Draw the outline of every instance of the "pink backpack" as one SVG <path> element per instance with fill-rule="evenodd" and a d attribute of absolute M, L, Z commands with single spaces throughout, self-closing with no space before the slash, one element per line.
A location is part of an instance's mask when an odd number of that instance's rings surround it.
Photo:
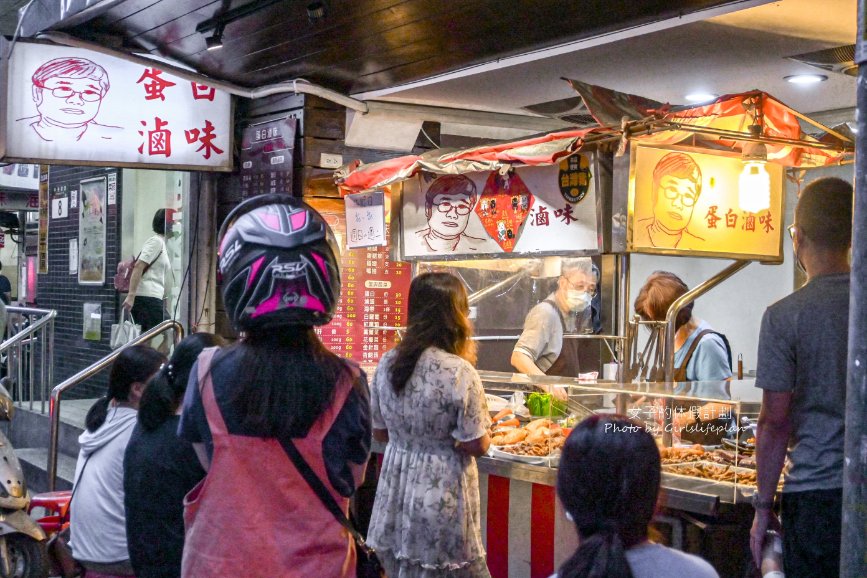
<path fill-rule="evenodd" d="M 117 265 L 117 270 L 113 281 L 115 290 L 122 293 L 128 293 L 130 281 L 137 258 L 135 257 L 130 257 L 129 259 L 119 261 Z"/>
<path fill-rule="evenodd" d="M 130 281 L 135 265 L 138 261 L 138 257 L 132 257 L 126 260 L 119 261 L 117 265 L 117 271 L 113 279 L 114 287 L 118 292 L 125 293 L 129 292 Z M 148 270 L 160 257 L 163 251 L 162 249 L 153 262 L 146 264 L 142 275 L 144 275 Z"/>

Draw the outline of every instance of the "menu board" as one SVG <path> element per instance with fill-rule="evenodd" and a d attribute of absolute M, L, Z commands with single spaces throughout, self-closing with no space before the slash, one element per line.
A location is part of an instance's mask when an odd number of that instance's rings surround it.
<path fill-rule="evenodd" d="M 407 319 L 407 306 L 411 273 L 410 264 L 390 261 L 387 247 L 376 246 L 356 249 L 346 249 L 346 221 L 344 203 L 341 199 L 305 198 L 306 202 L 323 215 L 334 232 L 341 250 L 341 273 L 342 285 L 341 298 L 333 320 L 327 325 L 317 328 L 317 332 L 326 347 L 337 354 L 355 361 L 361 365 L 368 373 L 372 373 L 383 354 L 394 347 L 398 340 L 397 330 L 379 328 L 386 327 L 405 327 Z M 386 201 L 386 220 L 388 220 L 388 201 Z"/>
<path fill-rule="evenodd" d="M 246 199 L 256 195 L 270 193 L 292 193 L 292 187 L 294 150 L 297 119 L 291 117 L 278 119 L 249 125 L 243 128 L 240 158 L 241 199 Z"/>

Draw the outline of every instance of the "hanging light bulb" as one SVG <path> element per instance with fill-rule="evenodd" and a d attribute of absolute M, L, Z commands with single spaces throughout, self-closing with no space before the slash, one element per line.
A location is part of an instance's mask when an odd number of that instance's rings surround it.
<path fill-rule="evenodd" d="M 754 213 L 770 208 L 770 176 L 765 167 L 767 160 L 767 148 L 763 143 L 750 141 L 744 144 L 742 151 L 742 160 L 744 167 L 739 178 L 739 195 L 738 200 L 739 208 L 743 211 Z M 752 136 L 761 137 L 761 126 L 752 124 L 749 129 Z"/>

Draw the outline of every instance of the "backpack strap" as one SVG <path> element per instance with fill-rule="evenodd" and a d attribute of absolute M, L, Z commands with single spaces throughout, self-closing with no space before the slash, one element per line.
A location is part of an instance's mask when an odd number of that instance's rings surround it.
<path fill-rule="evenodd" d="M 704 336 L 708 334 L 718 335 L 722 340 L 725 346 L 727 353 L 729 370 L 731 370 L 732 364 L 732 354 L 730 345 L 725 335 L 711 329 L 703 330 L 695 337 L 686 353 L 681 365 L 676 371 L 686 377 L 686 369 L 694 353 Z"/>

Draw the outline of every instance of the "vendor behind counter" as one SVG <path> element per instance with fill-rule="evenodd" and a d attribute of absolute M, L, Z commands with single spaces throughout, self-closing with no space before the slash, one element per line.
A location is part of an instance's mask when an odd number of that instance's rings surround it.
<path fill-rule="evenodd" d="M 589 258 L 549 258 L 544 259 L 549 262 L 543 266 L 542 259 L 529 259 L 459 262 L 437 262 L 420 264 L 419 272 L 437 270 L 450 272 L 461 278 L 471 295 L 504 282 L 508 283 L 475 304 L 473 321 L 475 334 L 479 338 L 477 368 L 481 370 L 509 372 L 517 371 L 511 361 L 518 338 L 523 334 L 529 312 L 540 307 L 548 311 L 557 323 L 553 330 L 560 335 L 556 353 L 545 367 L 550 375 L 554 375 L 551 366 L 558 356 L 564 341 L 578 352 L 578 368 L 583 372 L 601 371 L 601 365 L 607 350 L 603 342 L 596 340 L 562 339 L 564 323 L 567 327 L 567 333 L 596 334 L 603 332 L 603 326 L 599 266 Z M 560 261 L 566 261 L 568 265 L 577 265 L 577 270 L 581 271 L 583 288 L 591 297 L 589 306 L 567 311 L 562 318 L 544 301 L 562 292 L 561 274 L 564 269 Z M 529 272 L 523 276 L 515 276 L 516 272 L 522 270 Z M 577 372 L 567 376 L 575 377 Z"/>
<path fill-rule="evenodd" d="M 578 325 L 587 327 L 592 319 L 592 309 L 591 304 L 597 288 L 597 277 L 590 258 L 561 259 L 561 268 L 556 289 L 530 310 L 524 322 L 523 331 L 511 354 L 511 364 L 517 372 L 532 375 L 577 376 L 581 369 L 579 356 L 580 340 L 564 339 L 565 333 L 575 333 Z"/>

